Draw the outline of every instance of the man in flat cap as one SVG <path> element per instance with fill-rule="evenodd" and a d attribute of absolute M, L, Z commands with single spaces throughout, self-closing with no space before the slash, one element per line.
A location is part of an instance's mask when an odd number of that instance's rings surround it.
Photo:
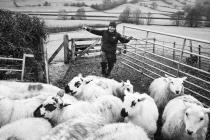
<path fill-rule="evenodd" d="M 112 70 L 114 65 L 116 62 L 116 52 L 118 40 L 122 43 L 127 43 L 133 38 L 131 37 L 127 38 L 122 36 L 121 34 L 116 31 L 116 23 L 113 21 L 112 20 L 109 24 L 108 29 L 106 30 L 96 30 L 86 26 L 83 26 L 83 30 L 84 29 L 88 31 L 93 34 L 102 36 L 101 43 L 101 58 L 102 56 L 101 63 L 101 72 L 104 77 L 106 77 L 110 76 Z"/>

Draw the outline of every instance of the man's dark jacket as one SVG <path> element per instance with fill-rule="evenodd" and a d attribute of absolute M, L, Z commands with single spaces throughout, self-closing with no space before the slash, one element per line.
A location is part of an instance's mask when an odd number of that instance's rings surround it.
<path fill-rule="evenodd" d="M 120 33 L 116 32 L 116 31 L 112 33 L 107 30 L 96 30 L 89 28 L 87 28 L 87 32 L 88 31 L 96 35 L 98 35 L 102 36 L 101 44 L 102 42 L 101 50 L 107 53 L 115 54 L 116 52 L 118 40 L 122 43 L 128 43 L 129 41 L 129 39 L 127 39 L 124 37 L 122 37 Z"/>

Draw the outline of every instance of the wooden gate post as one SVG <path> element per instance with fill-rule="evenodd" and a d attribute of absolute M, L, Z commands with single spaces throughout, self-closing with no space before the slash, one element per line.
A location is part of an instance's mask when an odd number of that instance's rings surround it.
<path fill-rule="evenodd" d="M 66 36 L 65 34 L 63 39 L 64 53 L 64 63 L 67 64 L 69 63 L 70 54 L 69 53 L 69 41 L 67 33 Z"/>
<path fill-rule="evenodd" d="M 72 37 L 71 42 L 71 59 L 74 64 L 75 58 L 75 41 Z"/>

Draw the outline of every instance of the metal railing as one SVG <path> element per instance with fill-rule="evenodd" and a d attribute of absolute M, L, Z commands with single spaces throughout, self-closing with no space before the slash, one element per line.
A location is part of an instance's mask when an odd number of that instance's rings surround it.
<path fill-rule="evenodd" d="M 14 58 L 0 57 L 0 60 L 13 61 L 21 61 L 22 63 L 22 68 L 21 69 L 17 69 L 13 68 L 14 69 L 10 68 L 9 69 L 7 68 L 0 68 L 0 71 L 12 71 L 21 72 L 21 81 L 25 80 L 24 79 L 25 67 L 26 58 L 29 57 L 34 57 L 34 55 L 30 54 L 24 54 L 22 59 L 18 58 Z"/>
<path fill-rule="evenodd" d="M 179 77 L 186 76 L 188 77 L 185 83 L 185 88 L 186 93 L 192 94 L 202 100 L 206 105 L 210 106 L 210 53 L 207 55 L 202 53 L 200 48 L 198 52 L 192 52 L 193 45 L 189 52 L 186 48 L 187 45 L 185 41 L 194 42 L 197 44 L 203 44 L 210 48 L 210 41 L 183 36 L 161 32 L 148 30 L 140 28 L 135 28 L 127 26 L 123 26 L 123 35 L 128 34 L 126 29 L 138 30 L 142 32 L 146 33 L 146 37 L 141 37 L 145 39 L 137 38 L 133 40 L 138 40 L 138 44 L 131 43 L 132 45 L 127 44 L 127 48 L 126 50 L 127 54 L 123 54 L 122 60 L 121 62 L 127 66 L 152 79 L 162 76 L 166 74 L 170 75 L 174 77 Z M 162 44 L 157 41 L 152 41 L 149 39 L 151 38 L 150 34 L 155 34 L 166 37 L 174 38 L 178 38 L 182 40 L 182 42 L 176 42 L 173 44 L 182 44 L 182 46 L 179 45 L 179 48 L 175 45 Z M 196 56 L 197 60 L 193 65 L 187 63 L 186 59 L 191 59 L 192 56 Z M 206 67 L 202 67 L 205 63 L 209 69 L 206 69 Z M 160 39 L 154 38 L 154 40 L 158 40 Z M 162 50 L 166 51 L 163 54 Z"/>

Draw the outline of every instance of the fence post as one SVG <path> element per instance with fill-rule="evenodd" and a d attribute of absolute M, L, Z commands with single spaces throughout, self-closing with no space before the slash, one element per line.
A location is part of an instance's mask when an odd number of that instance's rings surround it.
<path fill-rule="evenodd" d="M 177 72 L 177 76 L 179 76 L 180 66 L 181 60 L 182 62 L 183 54 L 185 52 L 183 52 L 186 45 L 186 37 L 183 42 L 182 50 L 180 58 L 178 65 Z"/>
<path fill-rule="evenodd" d="M 201 69 L 201 57 L 199 56 L 199 60 L 198 58 L 199 64 L 199 69 Z M 199 54 L 200 56 L 201 55 L 201 45 L 199 45 L 198 50 Z"/>
<path fill-rule="evenodd" d="M 48 83 L 50 83 L 49 76 L 49 71 L 48 62 L 48 58 L 47 54 L 48 56 L 47 52 L 47 48 L 48 47 L 44 46 L 44 54 L 45 58 L 44 56 L 45 60 L 44 58 L 45 62 L 45 71 L 46 83 L 50 84 Z"/>
<path fill-rule="evenodd" d="M 155 52 L 155 45 L 156 39 L 154 38 L 153 51 L 154 54 Z"/>
<path fill-rule="evenodd" d="M 173 49 L 174 47 L 173 52 L 173 60 L 175 60 L 175 54 L 176 42 L 173 43 Z"/>
<path fill-rule="evenodd" d="M 71 42 L 71 57 L 73 63 L 75 60 L 75 41 L 72 37 Z"/>
<path fill-rule="evenodd" d="M 146 37 L 145 48 L 145 52 L 146 50 L 148 41 L 149 31 L 147 31 Z"/>
<path fill-rule="evenodd" d="M 165 56 L 165 46 L 164 48 L 165 42 L 163 40 L 163 56 Z"/>
<path fill-rule="evenodd" d="M 123 26 L 122 36 L 123 35 L 124 37 L 125 33 L 125 26 Z"/>
<path fill-rule="evenodd" d="M 37 71 L 37 75 L 36 80 L 40 82 L 44 82 L 44 71 L 45 71 L 43 66 L 45 62 L 44 61 L 44 41 L 45 40 L 41 39 L 39 44 L 38 47 L 40 51 L 39 54 L 40 52 L 41 56 L 42 57 L 38 58 L 37 62 L 38 61 Z"/>
<path fill-rule="evenodd" d="M 192 40 L 190 40 L 190 52 L 192 53 L 193 52 L 192 47 Z M 192 54 L 189 55 L 192 57 Z"/>
<path fill-rule="evenodd" d="M 66 36 L 65 34 L 63 39 L 64 53 L 64 63 L 67 64 L 69 63 L 69 57 L 70 59 L 69 55 L 70 57 L 69 52 L 69 41 L 67 33 Z"/>
<path fill-rule="evenodd" d="M 24 78 L 25 68 L 25 63 L 26 59 L 25 54 L 23 55 L 22 66 L 21 79 L 22 82 Z"/>

